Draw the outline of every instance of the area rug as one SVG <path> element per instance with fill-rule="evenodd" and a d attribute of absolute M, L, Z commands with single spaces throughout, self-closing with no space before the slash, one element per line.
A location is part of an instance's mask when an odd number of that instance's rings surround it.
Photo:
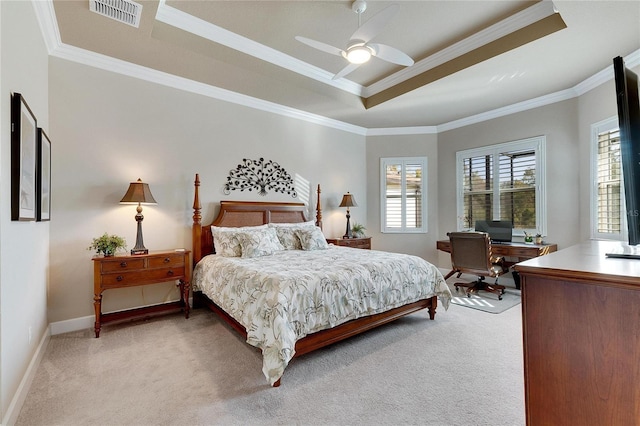
<path fill-rule="evenodd" d="M 491 293 L 482 291 L 472 294 L 468 298 L 464 287 L 460 287 L 458 292 L 453 285 L 457 282 L 469 282 L 466 280 L 453 276 L 446 281 L 450 289 L 453 297 L 451 301 L 454 304 L 479 310 L 490 313 L 497 314 L 501 313 L 521 303 L 521 299 L 520 290 L 509 287 L 506 288 L 501 300 L 498 299 L 498 295 Z"/>

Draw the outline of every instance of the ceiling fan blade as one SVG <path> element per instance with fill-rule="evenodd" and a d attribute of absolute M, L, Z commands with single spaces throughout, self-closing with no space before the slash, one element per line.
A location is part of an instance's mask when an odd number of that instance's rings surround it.
<path fill-rule="evenodd" d="M 309 46 L 327 53 L 332 54 L 339 56 L 342 56 L 342 50 L 336 47 L 329 45 L 325 43 L 314 40 L 304 37 L 300 36 L 296 36 L 295 39 Z"/>
<path fill-rule="evenodd" d="M 403 52 L 393 47 L 387 45 L 374 43 L 369 43 L 368 46 L 374 50 L 374 55 L 379 58 L 388 62 L 400 65 L 406 66 L 410 66 L 414 64 L 413 59 Z"/>
<path fill-rule="evenodd" d="M 359 67 L 360 64 L 355 64 L 349 63 L 348 65 L 335 75 L 332 79 L 333 80 L 337 80 L 343 77 L 344 77 Z"/>
<path fill-rule="evenodd" d="M 360 40 L 366 43 L 367 42 L 375 37 L 393 17 L 399 9 L 399 5 L 397 3 L 386 8 L 379 12 L 359 27 L 352 35 L 351 40 Z"/>

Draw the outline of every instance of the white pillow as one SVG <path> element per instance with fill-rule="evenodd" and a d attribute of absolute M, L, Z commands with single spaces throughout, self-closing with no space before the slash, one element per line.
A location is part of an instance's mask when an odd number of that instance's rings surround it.
<path fill-rule="evenodd" d="M 296 230 L 296 234 L 300 241 L 302 249 L 307 251 L 316 250 L 323 250 L 328 248 L 328 244 L 324 235 L 319 227 L 315 226 L 312 228 L 303 228 Z"/>
<path fill-rule="evenodd" d="M 242 253 L 240 243 L 237 237 L 237 233 L 241 232 L 262 229 L 266 229 L 267 225 L 240 227 L 223 227 L 211 226 L 211 230 L 213 235 L 215 253 L 227 257 L 240 257 Z"/>
<path fill-rule="evenodd" d="M 301 250 L 302 248 L 298 237 L 295 232 L 297 229 L 307 229 L 315 227 L 315 224 L 312 220 L 307 222 L 293 223 L 269 223 L 269 226 L 275 229 L 279 240 L 285 250 Z"/>
<path fill-rule="evenodd" d="M 257 257 L 270 255 L 278 251 L 284 250 L 279 241 L 275 229 L 271 228 L 265 228 L 267 229 L 254 230 L 237 233 L 237 237 L 240 243 L 241 249 L 241 257 L 245 258 L 252 257 Z"/>

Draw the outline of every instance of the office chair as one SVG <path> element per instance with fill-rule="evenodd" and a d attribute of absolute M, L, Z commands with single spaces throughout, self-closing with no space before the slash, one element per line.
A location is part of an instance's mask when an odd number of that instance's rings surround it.
<path fill-rule="evenodd" d="M 491 242 L 488 234 L 481 232 L 451 232 L 447 234 L 449 238 L 451 247 L 452 274 L 457 272 L 459 277 L 461 273 L 466 273 L 478 275 L 478 280 L 472 283 L 458 282 L 454 284 L 457 292 L 460 287 L 466 287 L 466 293 L 469 298 L 472 293 L 476 293 L 481 290 L 497 294 L 499 300 L 502 300 L 502 295 L 505 291 L 505 287 L 498 284 L 498 277 L 509 271 L 503 267 L 505 258 L 492 256 L 491 251 Z M 496 281 L 492 284 L 485 282 L 485 277 L 496 277 Z"/>

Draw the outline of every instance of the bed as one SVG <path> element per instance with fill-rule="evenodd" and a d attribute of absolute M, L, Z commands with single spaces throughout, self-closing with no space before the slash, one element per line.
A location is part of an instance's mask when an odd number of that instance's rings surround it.
<path fill-rule="evenodd" d="M 192 282 L 194 308 L 208 307 L 245 338 L 248 343 L 262 351 L 264 375 L 272 386 L 279 386 L 285 369 L 291 359 L 387 323 L 406 315 L 426 308 L 432 321 L 435 317 L 439 297 L 446 310 L 452 296 L 438 268 L 416 256 L 328 245 L 321 232 L 322 217 L 319 190 L 315 221 L 307 221 L 307 206 L 301 203 L 285 203 L 221 201 L 218 214 L 211 224 L 203 225 L 199 195 L 200 179 L 196 173 L 194 194 L 193 237 L 194 272 Z M 214 233 L 217 239 L 215 245 L 218 253 L 214 252 Z"/>

